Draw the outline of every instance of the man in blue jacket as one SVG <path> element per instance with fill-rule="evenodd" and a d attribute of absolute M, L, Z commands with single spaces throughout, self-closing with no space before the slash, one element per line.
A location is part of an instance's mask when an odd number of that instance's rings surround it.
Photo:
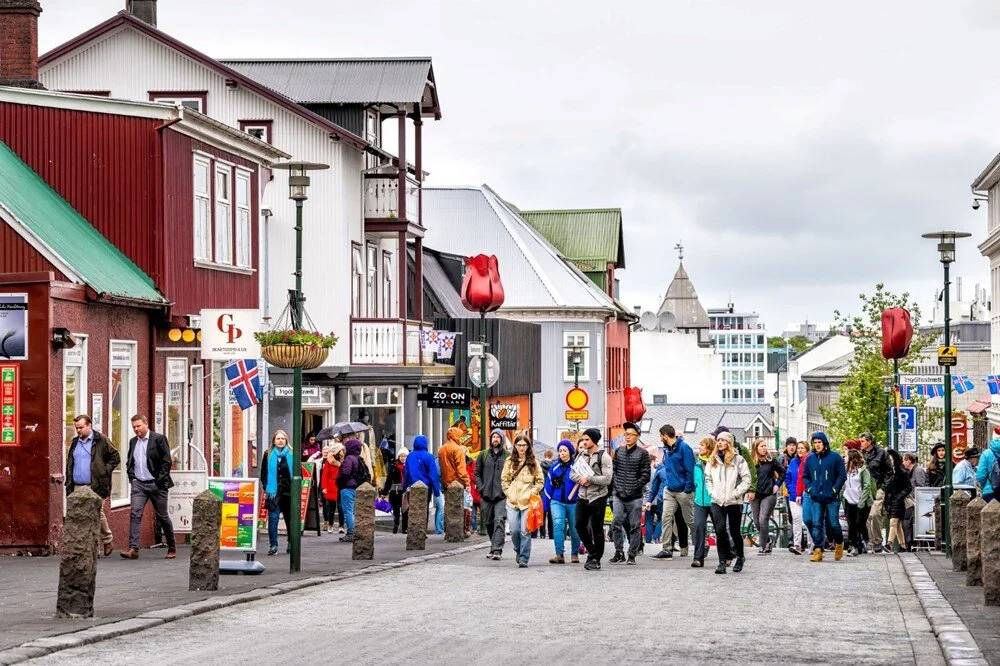
<path fill-rule="evenodd" d="M 662 463 L 652 478 L 645 500 L 645 509 L 662 498 L 663 509 L 662 518 L 662 551 L 652 556 L 656 559 L 671 559 L 675 516 L 679 508 L 683 521 L 690 532 L 692 525 L 695 460 L 692 448 L 676 432 L 672 425 L 667 424 L 659 428 L 664 451 Z M 681 544 L 681 557 L 686 556 L 688 551 L 686 544 Z"/>
<path fill-rule="evenodd" d="M 835 543 L 835 560 L 841 560 L 843 555 L 843 534 L 839 519 L 840 497 L 842 489 L 846 481 L 846 468 L 842 457 L 831 449 L 827 435 L 823 432 L 817 431 L 811 437 L 813 452 L 807 459 L 804 477 L 805 490 L 810 500 L 810 514 L 807 524 L 811 533 L 814 547 L 810 562 L 822 562 L 828 527 Z"/>
<path fill-rule="evenodd" d="M 428 452 L 428 440 L 423 434 L 415 436 L 413 443 L 413 451 L 408 455 L 404 465 L 404 476 L 403 485 L 405 490 L 418 481 L 422 482 L 428 487 L 428 506 L 433 502 L 437 505 L 439 497 L 443 497 L 439 470 L 437 464 L 437 457 Z"/>

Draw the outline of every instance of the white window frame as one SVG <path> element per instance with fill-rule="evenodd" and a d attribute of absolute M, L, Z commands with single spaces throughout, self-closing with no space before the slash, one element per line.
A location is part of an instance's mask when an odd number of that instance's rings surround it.
<path fill-rule="evenodd" d="M 212 189 L 213 168 L 211 160 L 201 155 L 195 154 L 192 173 L 193 185 L 193 191 L 194 257 L 195 261 L 212 262 L 213 240 L 212 220 L 213 216 Z M 205 187 L 203 191 L 199 191 L 197 169 L 205 168 Z M 201 220 L 199 213 L 199 201 L 203 204 L 207 219 Z"/>
<path fill-rule="evenodd" d="M 696 418 L 687 418 L 685 421 L 684 434 L 691 434 L 695 433 L 697 429 L 698 419 Z"/>
<path fill-rule="evenodd" d="M 64 350 L 63 355 L 63 427 L 73 418 L 82 414 L 89 414 L 88 375 L 88 365 L 89 361 L 88 350 L 89 336 L 84 334 L 71 333 L 72 338 L 76 341 L 75 349 L 78 349 L 82 358 L 79 364 L 67 362 L 71 355 Z M 67 368 L 80 368 L 80 376 L 78 388 L 79 400 L 77 405 L 78 409 L 76 413 L 72 414 L 67 413 L 65 409 L 66 399 L 66 388 L 65 381 Z M 67 440 L 64 433 L 62 470 L 66 470 L 66 457 L 71 438 Z M 63 493 L 63 507 L 65 513 L 65 493 Z M 67 478 L 66 482 L 71 481 Z"/>
<path fill-rule="evenodd" d="M 574 377 L 571 371 L 570 355 L 573 347 L 582 349 L 582 361 L 580 368 L 579 381 L 590 381 L 590 333 L 585 331 L 563 331 L 563 357 L 564 381 L 574 382 Z"/>
<path fill-rule="evenodd" d="M 165 362 L 165 389 L 163 411 L 163 433 L 167 438 L 168 443 L 173 446 L 172 454 L 174 462 L 179 469 L 186 470 L 190 469 L 190 464 L 188 448 L 187 425 L 189 416 L 188 397 L 188 359 L 184 357 L 166 357 Z M 180 385 L 179 421 L 180 433 L 174 432 L 169 425 L 170 419 L 169 414 L 170 408 L 173 404 L 171 400 L 171 385 Z M 171 375 L 179 369 L 184 380 L 180 382 L 170 382 Z"/>
<path fill-rule="evenodd" d="M 242 131 L 253 136 L 259 140 L 268 143 L 272 143 L 271 136 L 272 125 L 262 123 L 258 124 L 254 124 L 244 123 Z M 260 132 L 260 136 L 257 136 L 256 132 Z"/>
<path fill-rule="evenodd" d="M 155 95 L 150 95 L 152 102 L 173 105 L 181 105 L 187 108 L 192 108 L 200 113 L 204 113 L 203 100 L 201 97 L 180 96 L 172 95 Z M 190 106 L 193 102 L 196 106 Z"/>
<path fill-rule="evenodd" d="M 106 406 L 108 418 L 106 424 L 108 428 L 112 428 L 113 382 L 113 369 L 120 367 L 129 369 L 128 406 L 127 412 L 132 412 L 122 415 L 122 433 L 104 433 L 118 449 L 121 460 L 120 467 L 113 473 L 121 475 L 120 489 L 123 494 L 117 497 L 112 494 L 111 499 L 112 508 L 130 505 L 130 487 L 126 472 L 128 443 L 132 436 L 130 425 L 130 419 L 133 414 L 138 413 L 137 394 L 138 377 L 137 369 L 138 347 L 137 341 L 130 340 L 110 339 L 109 344 L 107 397 Z M 113 359 L 114 346 L 119 344 L 132 347 L 131 362 L 129 366 L 115 365 Z"/>
<path fill-rule="evenodd" d="M 216 161 L 212 170 L 213 177 L 214 229 L 214 263 L 226 266 L 233 265 L 234 254 L 233 241 L 233 210 L 234 206 L 233 177 L 233 170 L 230 165 Z M 223 197 L 219 185 L 219 176 L 224 176 L 225 190 L 228 196 Z M 219 233 L 225 223 L 225 235 Z"/>
<path fill-rule="evenodd" d="M 379 245 L 371 241 L 367 241 L 365 245 L 365 260 L 366 270 L 364 278 L 365 282 L 365 316 L 369 318 L 378 318 L 378 302 L 379 298 L 378 287 L 378 277 Z"/>
<path fill-rule="evenodd" d="M 383 318 L 392 318 L 393 308 L 393 262 L 393 255 L 392 251 L 382 250 L 382 308 Z"/>
<path fill-rule="evenodd" d="M 351 254 L 351 260 L 352 280 L 351 284 L 352 292 L 351 296 L 352 314 L 355 317 L 364 317 L 363 305 L 364 273 L 364 256 L 361 244 L 352 243 Z"/>
<path fill-rule="evenodd" d="M 251 209 L 252 186 L 251 182 L 252 174 L 248 170 L 237 168 L 235 172 L 235 186 L 232 196 L 235 212 L 234 236 L 235 254 L 235 267 L 248 269 L 252 268 L 252 242 Z M 245 186 L 245 197 L 241 197 L 241 190 Z"/>

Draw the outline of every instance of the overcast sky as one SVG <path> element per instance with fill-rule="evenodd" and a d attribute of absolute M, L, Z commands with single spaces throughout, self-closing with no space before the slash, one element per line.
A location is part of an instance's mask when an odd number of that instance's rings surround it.
<path fill-rule="evenodd" d="M 942 275 L 933 244 L 919 237 L 925 231 L 952 227 L 975 234 L 960 245 L 957 273 L 988 286 L 988 264 L 975 247 L 986 234 L 985 207 L 973 212 L 969 185 L 1000 148 L 1000 70 L 995 66 L 1000 27 L 1000 4 L 991 0 L 871 0 L 843 2 L 666 0 L 656 2 L 421 0 L 417 2 L 299 0 L 159 0 L 159 28 L 215 57 L 432 56 L 445 117 L 425 130 L 425 162 L 433 185 L 490 185 L 508 200 L 526 208 L 620 206 L 624 214 L 627 269 L 621 273 L 623 302 L 655 310 L 676 267 L 675 242 L 684 241 L 686 266 L 706 307 L 721 306 L 731 297 L 739 309 L 757 310 L 773 332 L 799 320 L 827 321 L 835 308 L 856 309 L 857 293 L 878 281 L 915 294 L 927 310 Z M 43 52 L 114 14 L 125 0 L 41 0 L 40 47 Z"/>

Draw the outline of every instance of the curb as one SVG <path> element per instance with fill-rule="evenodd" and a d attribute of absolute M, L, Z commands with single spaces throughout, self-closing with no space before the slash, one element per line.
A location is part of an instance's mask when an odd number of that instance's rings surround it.
<path fill-rule="evenodd" d="M 947 664 L 958 666 L 988 666 L 988 663 L 967 627 L 944 596 L 920 560 L 913 553 L 900 553 L 899 558 L 937 639 Z"/>
<path fill-rule="evenodd" d="M 39 638 L 0 652 L 0 666 L 20 663 L 35 658 L 137 632 L 159 625 L 220 609 L 292 592 L 319 585 L 378 573 L 442 558 L 454 556 L 485 548 L 491 544 L 488 541 L 441 552 L 411 557 L 388 563 L 373 565 L 352 571 L 285 582 L 237 594 L 215 597 L 170 608 L 147 612 L 131 618 L 95 626 L 74 632 Z"/>

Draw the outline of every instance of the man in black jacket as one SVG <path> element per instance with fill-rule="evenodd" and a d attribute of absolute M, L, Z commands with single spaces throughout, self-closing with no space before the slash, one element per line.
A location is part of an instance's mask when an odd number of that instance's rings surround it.
<path fill-rule="evenodd" d="M 491 548 L 486 558 L 494 560 L 500 559 L 505 537 L 506 499 L 501 484 L 501 474 L 508 455 L 504 445 L 504 435 L 502 430 L 493 430 L 490 437 L 489 449 L 480 453 L 476 462 L 475 475 L 476 486 L 481 497 L 481 518 L 487 534 L 491 540 Z"/>
<path fill-rule="evenodd" d="M 626 422 L 624 426 L 625 446 L 617 449 L 613 456 L 612 490 L 613 494 L 612 507 L 614 519 L 612 525 L 612 535 L 616 550 L 615 556 L 609 562 L 618 563 L 625 561 L 630 565 L 634 565 L 636 556 L 642 545 L 640 526 L 645 488 L 651 478 L 651 464 L 649 455 L 643 447 L 638 446 L 639 430 L 637 424 Z M 624 552 L 624 539 L 627 533 L 629 545 L 627 559 Z"/>
<path fill-rule="evenodd" d="M 167 545 L 166 559 L 175 559 L 176 547 L 172 524 L 167 511 L 168 490 L 174 485 L 170 476 L 172 460 L 169 446 L 164 435 L 151 431 L 144 416 L 136 415 L 131 418 L 131 425 L 136 436 L 129 440 L 126 468 L 131 487 L 131 501 L 129 549 L 120 553 L 124 559 L 138 559 L 139 537 L 142 516 L 147 502 L 152 502 L 158 520 L 163 530 Z"/>
<path fill-rule="evenodd" d="M 892 468 L 884 450 L 875 443 L 874 436 L 866 431 L 859 436 L 862 454 L 865 460 L 865 464 L 877 488 L 875 499 L 870 510 L 867 526 L 869 537 L 869 547 L 873 553 L 883 553 L 884 503 L 884 488 L 891 475 Z"/>
<path fill-rule="evenodd" d="M 109 496 L 112 488 L 112 474 L 120 463 L 119 453 L 112 443 L 102 434 L 93 429 L 90 415 L 81 414 L 74 419 L 74 426 L 78 435 L 72 441 L 66 456 L 66 472 L 64 484 L 68 495 L 79 486 L 88 486 L 104 500 Z M 100 516 L 100 531 L 104 555 L 109 556 L 112 551 L 113 536 L 105 514 L 102 501 Z"/>

